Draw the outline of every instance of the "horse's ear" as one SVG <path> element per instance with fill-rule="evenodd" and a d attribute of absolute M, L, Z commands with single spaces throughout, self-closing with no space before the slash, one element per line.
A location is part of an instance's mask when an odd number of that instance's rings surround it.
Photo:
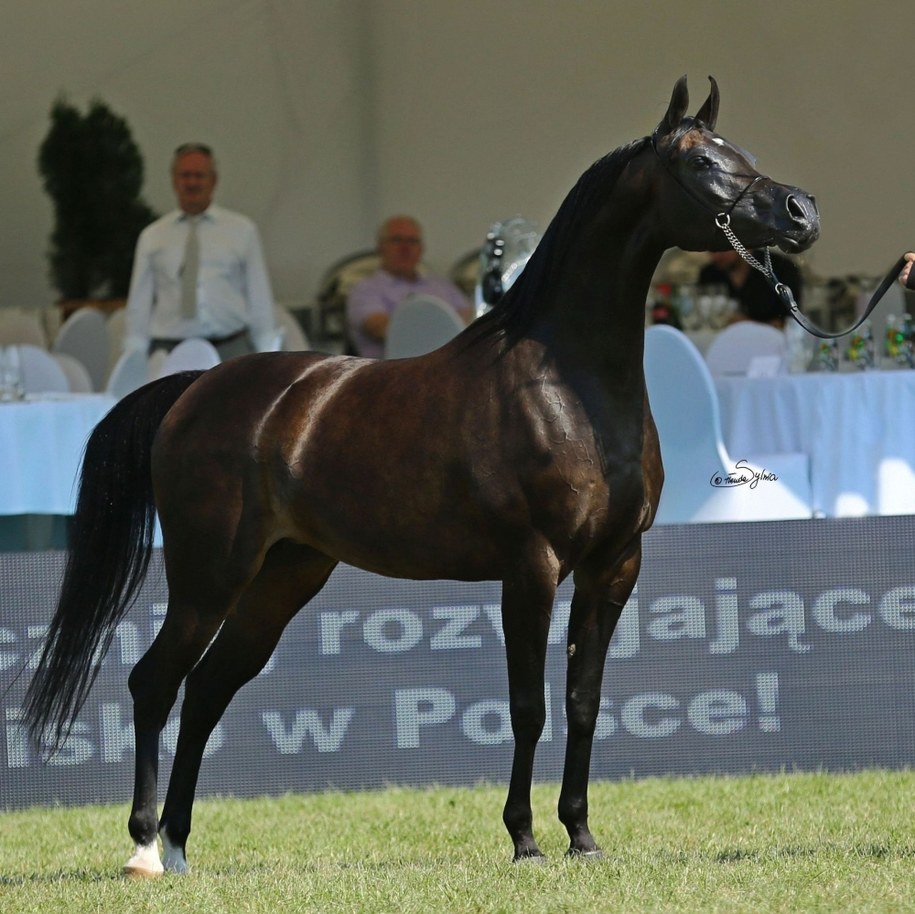
<path fill-rule="evenodd" d="M 719 105 L 719 92 L 717 83 L 713 76 L 709 76 L 710 86 L 710 93 L 708 98 L 696 115 L 696 119 L 702 121 L 711 132 L 715 130 L 718 115 Z"/>
<path fill-rule="evenodd" d="M 689 98 L 687 86 L 687 78 L 685 74 L 675 83 L 668 109 L 657 129 L 657 134 L 666 135 L 672 132 L 681 122 L 686 115 L 689 102 Z"/>

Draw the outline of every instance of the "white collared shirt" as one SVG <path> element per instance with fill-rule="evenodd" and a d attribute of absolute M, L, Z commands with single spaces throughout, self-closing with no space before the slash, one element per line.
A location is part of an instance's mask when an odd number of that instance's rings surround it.
<path fill-rule="evenodd" d="M 181 275 L 189 226 L 189 216 L 177 209 L 147 226 L 138 238 L 126 311 L 125 349 L 147 349 L 151 338 L 180 339 L 191 337 L 222 338 L 248 328 L 254 349 L 264 352 L 274 348 L 278 332 L 274 322 L 272 293 L 256 225 L 243 215 L 212 205 L 199 217 L 198 234 L 200 252 L 196 319 L 186 319 L 181 317 Z"/>

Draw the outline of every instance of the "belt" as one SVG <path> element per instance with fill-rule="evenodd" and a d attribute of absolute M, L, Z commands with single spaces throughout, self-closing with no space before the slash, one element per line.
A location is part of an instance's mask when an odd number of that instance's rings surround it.
<path fill-rule="evenodd" d="M 217 337 L 202 337 L 215 346 L 217 346 L 231 342 L 241 338 L 247 333 L 246 328 L 225 336 Z M 160 348 L 173 347 L 184 341 L 183 338 L 172 339 L 170 338 L 152 338 L 150 342 L 151 348 Z"/>
<path fill-rule="evenodd" d="M 220 337 L 206 337 L 207 340 L 214 345 L 219 345 L 231 342 L 241 338 L 247 333 L 247 329 L 242 329 L 226 336 Z"/>

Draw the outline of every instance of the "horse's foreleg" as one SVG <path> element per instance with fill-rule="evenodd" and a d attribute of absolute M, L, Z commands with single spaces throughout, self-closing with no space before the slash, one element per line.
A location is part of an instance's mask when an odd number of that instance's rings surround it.
<path fill-rule="evenodd" d="M 268 554 L 259 573 L 244 592 L 202 660 L 187 677 L 178 741 L 173 768 L 159 829 L 163 845 L 165 869 L 184 873 L 187 869 L 185 847 L 191 828 L 192 809 L 197 780 L 208 738 L 238 690 L 264 668 L 289 621 L 323 586 L 337 562 L 313 550 L 284 541 L 275 545 Z"/>
<path fill-rule="evenodd" d="M 601 852 L 588 827 L 588 783 L 594 731 L 599 710 L 605 660 L 611 638 L 622 611 L 637 580 L 641 561 L 641 547 L 638 541 L 623 560 L 605 571 L 577 570 L 567 641 L 568 666 L 566 704 L 568 734 L 563 778 L 558 813 L 570 836 L 569 855 L 599 856 Z"/>
<path fill-rule="evenodd" d="M 514 844 L 514 861 L 543 858 L 533 835 L 531 799 L 531 788 L 535 750 L 545 724 L 545 662 L 548 636 L 556 585 L 555 575 L 538 574 L 535 569 L 527 568 L 517 578 L 503 582 L 502 617 L 508 668 L 510 714 L 515 745 L 509 790 L 502 818 Z"/>

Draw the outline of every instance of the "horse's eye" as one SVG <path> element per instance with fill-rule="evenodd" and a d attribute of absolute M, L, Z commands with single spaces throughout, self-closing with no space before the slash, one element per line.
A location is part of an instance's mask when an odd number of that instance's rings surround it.
<path fill-rule="evenodd" d="M 697 171 L 707 170 L 713 166 L 713 162 L 710 157 L 699 154 L 690 159 L 689 163 L 692 168 Z"/>

